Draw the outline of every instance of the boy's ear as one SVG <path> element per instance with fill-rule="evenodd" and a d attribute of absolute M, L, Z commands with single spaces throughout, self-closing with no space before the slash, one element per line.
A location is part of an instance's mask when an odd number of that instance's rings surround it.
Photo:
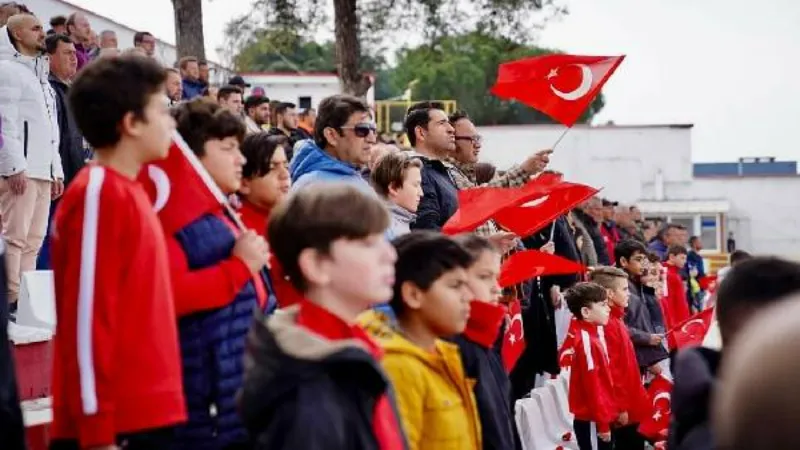
<path fill-rule="evenodd" d="M 424 292 L 412 282 L 406 280 L 401 287 L 401 297 L 407 308 L 414 310 L 420 309 L 424 300 Z"/>
<path fill-rule="evenodd" d="M 581 316 L 583 320 L 588 320 L 589 315 L 590 311 L 590 308 L 586 306 L 585 306 L 581 308 L 580 313 L 581 311 Z"/>
<path fill-rule="evenodd" d="M 391 198 L 396 197 L 400 188 L 402 188 L 402 186 L 398 186 L 394 183 L 390 183 L 388 187 L 388 197 Z"/>
<path fill-rule="evenodd" d="M 320 286 L 324 286 L 330 284 L 331 278 L 327 271 L 325 260 L 317 250 L 310 248 L 306 248 L 299 253 L 298 258 L 298 266 L 303 276 L 309 285 Z"/>
<path fill-rule="evenodd" d="M 612 301 L 610 300 L 614 299 L 614 291 L 611 289 L 606 288 L 607 300 Z"/>
<path fill-rule="evenodd" d="M 620 257 L 620 266 L 624 268 L 627 267 L 628 263 L 628 259 L 625 257 Z"/>

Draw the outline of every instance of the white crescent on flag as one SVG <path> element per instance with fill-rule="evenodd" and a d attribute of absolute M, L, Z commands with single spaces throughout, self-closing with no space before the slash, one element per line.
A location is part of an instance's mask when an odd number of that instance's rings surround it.
<path fill-rule="evenodd" d="M 695 324 L 700 324 L 701 327 L 705 328 L 704 320 L 700 319 L 694 319 L 685 323 L 681 328 L 681 332 L 688 334 L 690 334 L 689 327 L 690 325 Z"/>
<path fill-rule="evenodd" d="M 549 197 L 549 194 L 542 197 L 523 204 L 520 206 L 525 207 L 532 207 L 537 206 L 546 202 Z"/>
<path fill-rule="evenodd" d="M 155 187 L 156 191 L 156 198 L 153 207 L 156 213 L 162 210 L 168 201 L 171 191 L 170 179 L 164 170 L 159 167 L 152 165 L 148 165 L 148 175 Z"/>
<path fill-rule="evenodd" d="M 566 92 L 560 91 L 551 84 L 550 87 L 553 93 L 557 96 L 568 101 L 575 101 L 585 96 L 591 89 L 593 81 L 593 75 L 590 67 L 585 64 L 570 64 L 581 69 L 581 82 L 579 86 L 572 91 Z M 547 78 L 550 79 L 556 76 L 558 69 L 553 69 L 550 73 Z"/>
<path fill-rule="evenodd" d="M 509 339 L 513 344 L 517 338 L 520 340 L 524 338 L 524 329 L 522 321 L 521 313 L 516 313 L 511 319 L 508 326 L 510 332 L 513 327 L 515 321 L 518 321 L 520 325 L 520 332 L 518 337 L 511 334 Z"/>

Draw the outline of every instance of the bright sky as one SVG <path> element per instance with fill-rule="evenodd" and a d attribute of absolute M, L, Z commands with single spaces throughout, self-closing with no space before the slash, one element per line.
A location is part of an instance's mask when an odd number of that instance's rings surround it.
<path fill-rule="evenodd" d="M 540 44 L 576 54 L 626 54 L 627 58 L 606 86 L 606 107 L 597 118 L 597 123 L 611 120 L 620 124 L 694 123 L 693 152 L 695 161 L 730 161 L 742 156 L 775 156 L 781 159 L 800 160 L 800 88 L 798 84 L 800 39 L 800 3 L 796 0 L 763 0 L 756 2 L 741 0 L 566 0 L 571 14 L 548 27 L 541 35 Z M 101 0 L 69 0 L 74 3 L 135 28 L 149 30 L 163 40 L 174 42 L 172 1 L 166 0 L 139 0 L 132 2 Z M 209 53 L 223 44 L 223 27 L 232 18 L 250 10 L 251 0 L 203 0 L 206 46 Z"/>

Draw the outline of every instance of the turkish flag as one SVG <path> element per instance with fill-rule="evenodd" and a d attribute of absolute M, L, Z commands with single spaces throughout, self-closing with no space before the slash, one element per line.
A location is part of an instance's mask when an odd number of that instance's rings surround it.
<path fill-rule="evenodd" d="M 674 384 L 668 379 L 663 376 L 656 376 L 647 389 L 648 397 L 652 406 L 652 412 L 639 426 L 638 431 L 644 436 L 652 441 L 659 441 L 667 438 L 671 412 L 671 392 Z"/>
<path fill-rule="evenodd" d="M 672 336 L 674 340 L 676 348 L 679 349 L 691 346 L 697 346 L 701 345 L 703 340 L 709 329 L 712 321 L 714 308 L 712 307 L 706 309 L 691 317 L 667 332 L 667 336 Z"/>
<path fill-rule="evenodd" d="M 524 330 L 521 313 L 521 305 L 520 300 L 516 299 L 508 305 L 507 325 L 501 348 L 501 357 L 506 371 L 510 373 L 525 349 L 526 345 Z"/>
<path fill-rule="evenodd" d="M 577 320 L 573 317 L 570 322 L 569 329 L 565 339 L 558 353 L 559 367 L 563 369 L 570 369 L 574 360 L 575 351 L 574 347 L 575 335 L 578 331 L 577 326 Z"/>
<path fill-rule="evenodd" d="M 498 224 L 521 237 L 529 236 L 585 200 L 596 194 L 599 190 L 588 186 L 566 182 L 562 182 L 551 189 L 546 195 L 535 200 L 518 206 L 503 209 L 492 217 Z"/>
<path fill-rule="evenodd" d="M 555 186 L 562 182 L 562 175 L 553 173 L 546 173 L 537 177 L 520 187 L 514 188 L 479 187 L 458 191 L 459 207 L 442 228 L 443 233 L 452 235 L 471 231 L 487 221 L 499 211 L 505 208 L 517 206 L 544 196 Z"/>
<path fill-rule="evenodd" d="M 226 201 L 224 196 L 205 169 L 180 135 L 176 131 L 166 159 L 145 165 L 140 172 L 138 179 L 154 203 L 154 208 L 157 213 L 167 235 L 171 235 L 205 214 L 220 210 L 222 204 Z M 204 181 L 203 174 L 210 179 Z M 199 165 L 199 169 L 194 165 Z"/>
<path fill-rule="evenodd" d="M 555 120 L 570 127 L 575 123 L 600 91 L 602 87 L 626 56 L 585 56 L 561 54 L 552 54 L 543 56 L 528 58 L 501 64 L 498 70 L 498 76 L 495 84 L 490 91 L 500 98 L 517 100 L 548 115 Z"/>
<path fill-rule="evenodd" d="M 501 272 L 498 280 L 501 287 L 506 287 L 511 286 L 535 277 L 549 275 L 564 275 L 578 273 L 582 273 L 587 270 L 585 266 L 581 264 L 559 256 L 553 255 L 536 250 L 527 250 L 515 253 L 505 260 L 501 268 Z"/>

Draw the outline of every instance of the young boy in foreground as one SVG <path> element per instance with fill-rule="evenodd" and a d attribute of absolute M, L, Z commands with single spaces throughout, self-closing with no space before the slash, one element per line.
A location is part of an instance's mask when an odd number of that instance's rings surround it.
<path fill-rule="evenodd" d="M 166 74 L 161 66 L 149 58 L 130 56 L 102 59 L 84 68 L 70 88 L 70 103 L 83 136 L 95 150 L 95 162 L 80 170 L 62 199 L 56 214 L 52 253 L 58 322 L 54 339 L 52 450 L 115 449 L 124 442 L 126 450 L 167 449 L 170 445 L 172 427 L 186 420 L 174 307 L 165 238 L 149 198 L 136 178 L 143 164 L 166 157 L 175 125 L 162 99 Z"/>
<path fill-rule="evenodd" d="M 483 446 L 483 450 L 512 450 L 520 447 L 512 414 L 511 385 L 498 348 L 498 337 L 502 335 L 503 321 L 506 315 L 506 308 L 498 303 L 502 292 L 498 282 L 501 265 L 501 255 L 499 250 L 486 239 L 475 234 L 468 234 L 456 237 L 456 241 L 464 247 L 474 258 L 473 264 L 467 269 L 468 283 L 473 295 L 470 304 L 470 314 L 465 331 L 453 340 L 459 347 L 466 375 L 476 381 L 474 389 L 481 425 Z"/>
<path fill-rule="evenodd" d="M 627 274 L 620 269 L 612 267 L 599 267 L 590 273 L 590 280 L 606 289 L 610 307 L 610 318 L 604 329 L 615 399 L 619 410 L 619 415 L 612 429 L 614 448 L 618 450 L 643 450 L 644 440 L 637 430 L 639 425 L 649 412 L 648 397 L 643 385 L 633 345 L 623 320 L 629 297 Z"/>
<path fill-rule="evenodd" d="M 473 297 L 468 285 L 467 269 L 473 262 L 473 258 L 463 247 L 450 238 L 434 232 L 412 232 L 393 241 L 398 253 L 393 297 L 390 304 L 397 318 L 396 331 L 386 327 L 378 329 L 377 336 L 386 353 L 383 364 L 397 392 L 400 412 L 411 450 L 477 450 L 481 448 L 480 424 L 471 382 L 467 379 L 457 346 L 442 339 L 463 333 L 469 316 L 469 301 Z"/>
<path fill-rule="evenodd" d="M 268 227 L 268 234 L 274 254 L 303 298 L 298 304 L 279 310 L 267 320 L 258 312 L 250 331 L 244 386 L 240 393 L 240 412 L 254 440 L 256 450 L 288 450 L 293 449 L 324 450 L 402 450 L 407 448 L 391 386 L 379 364 L 383 352 L 355 322 L 360 313 L 390 298 L 395 275 L 396 250 L 382 237 L 390 219 L 381 201 L 350 185 L 322 183 L 308 186 L 290 196 L 273 210 Z"/>
<path fill-rule="evenodd" d="M 611 435 L 611 423 L 620 418 L 620 413 L 614 395 L 614 387 L 611 377 L 609 357 L 606 350 L 604 327 L 608 322 L 610 313 L 606 289 L 596 283 L 584 282 L 575 285 L 565 293 L 566 302 L 576 321 L 575 347 L 575 353 L 570 376 L 569 403 L 570 410 L 574 415 L 573 425 L 580 450 L 611 450 L 613 446 Z"/>

